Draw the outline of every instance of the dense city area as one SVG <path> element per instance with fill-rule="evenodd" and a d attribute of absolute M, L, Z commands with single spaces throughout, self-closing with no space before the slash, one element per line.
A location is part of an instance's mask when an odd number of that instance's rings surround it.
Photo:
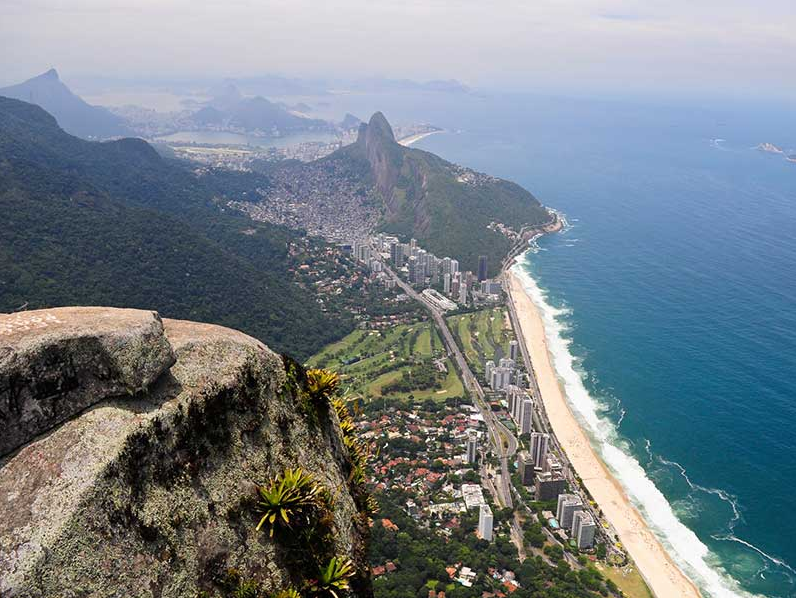
<path fill-rule="evenodd" d="M 431 255 L 412 240 L 406 244 L 388 235 L 378 234 L 365 241 L 343 246 L 380 285 L 406 291 L 398 296 L 441 313 L 471 374 L 464 374 L 435 320 L 418 311 L 398 325 L 383 329 L 378 323 L 366 324 L 311 359 L 310 365 L 338 370 L 354 406 L 360 433 L 372 448 L 372 486 L 381 506 L 373 521 L 372 567 L 377 591 L 384 596 L 470 597 L 532 596 L 542 587 L 552 596 L 648 596 L 644 582 L 570 468 L 545 423 L 543 409 L 533 394 L 533 385 L 503 299 L 500 281 L 486 279 L 486 264 L 479 264 L 480 273 L 460 272 L 456 260 Z M 472 376 L 483 398 L 462 380 Z M 503 452 L 506 442 L 514 445 L 510 455 Z M 498 451 L 494 438 L 505 445 Z"/>

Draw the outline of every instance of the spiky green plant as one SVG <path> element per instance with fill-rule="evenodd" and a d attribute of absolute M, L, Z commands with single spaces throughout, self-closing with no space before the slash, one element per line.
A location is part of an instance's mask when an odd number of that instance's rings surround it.
<path fill-rule="evenodd" d="M 257 509 L 262 516 L 256 528 L 258 532 L 266 522 L 270 527 L 270 536 L 273 537 L 275 530 L 280 527 L 290 528 L 300 523 L 309 524 L 309 519 L 315 511 L 324 506 L 325 500 L 323 487 L 316 482 L 312 477 L 300 468 L 286 470 L 267 485 L 258 487 L 258 496 Z"/>
<path fill-rule="evenodd" d="M 321 568 L 317 579 L 308 582 L 307 593 L 314 598 L 339 598 L 347 593 L 350 588 L 349 580 L 354 574 L 355 569 L 353 563 L 350 559 L 343 557 L 333 557 L 326 566 Z"/>
<path fill-rule="evenodd" d="M 231 593 L 232 598 L 259 598 L 260 594 L 260 589 L 259 584 L 252 580 L 241 580 L 236 588 Z"/>
<path fill-rule="evenodd" d="M 338 393 L 340 386 L 340 378 L 338 374 L 325 369 L 309 369 L 306 371 L 307 383 L 307 392 L 312 400 L 319 403 L 331 401 L 334 396 Z"/>
<path fill-rule="evenodd" d="M 290 588 L 283 589 L 270 595 L 270 598 L 301 598 L 301 594 L 294 588 L 290 587 Z"/>

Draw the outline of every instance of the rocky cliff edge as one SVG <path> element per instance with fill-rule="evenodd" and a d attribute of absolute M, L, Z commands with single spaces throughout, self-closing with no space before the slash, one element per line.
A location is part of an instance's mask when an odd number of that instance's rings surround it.
<path fill-rule="evenodd" d="M 302 370 L 243 333 L 211 325 L 163 319 L 153 312 L 103 308 L 62 308 L 0 316 L 0 528 L 0 595 L 6 597 L 82 596 L 223 596 L 224 581 L 232 570 L 237 578 L 253 579 L 267 592 L 299 586 L 307 575 L 268 533 L 255 531 L 258 517 L 252 506 L 257 487 L 289 468 L 301 467 L 331 492 L 331 552 L 352 559 L 357 571 L 350 584 L 354 595 L 371 595 L 366 555 L 367 517 L 351 489 L 351 464 L 334 409 L 310 407 L 300 399 Z"/>

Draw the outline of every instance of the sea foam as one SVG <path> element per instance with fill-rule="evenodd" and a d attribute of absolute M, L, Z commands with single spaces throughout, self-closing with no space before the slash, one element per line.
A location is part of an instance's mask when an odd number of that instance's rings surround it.
<path fill-rule="evenodd" d="M 527 270 L 530 251 L 521 256 L 512 270 L 520 279 L 526 292 L 538 309 L 543 321 L 548 350 L 571 409 L 586 431 L 599 455 L 623 487 L 626 493 L 674 560 L 704 593 L 715 598 L 748 598 L 754 595 L 742 590 L 736 581 L 715 565 L 718 560 L 696 534 L 678 519 L 671 505 L 629 450 L 628 444 L 618 435 L 615 425 L 608 419 L 599 415 L 602 407 L 599 401 L 589 393 L 577 368 L 577 360 L 570 350 L 571 341 L 563 336 L 568 327 L 562 319 L 569 311 L 554 307 L 548 302 L 546 294 Z"/>

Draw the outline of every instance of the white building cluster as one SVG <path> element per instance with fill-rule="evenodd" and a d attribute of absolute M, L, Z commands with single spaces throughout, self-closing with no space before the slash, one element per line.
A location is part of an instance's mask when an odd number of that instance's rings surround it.
<path fill-rule="evenodd" d="M 596 524 L 591 514 L 586 510 L 580 497 L 572 494 L 562 494 L 558 496 L 556 518 L 560 526 L 569 533 L 571 538 L 575 540 L 578 549 L 592 548 L 596 532 Z"/>
<path fill-rule="evenodd" d="M 474 298 L 499 298 L 502 288 L 501 282 L 493 280 L 484 280 L 469 271 L 460 271 L 460 264 L 456 259 L 449 257 L 440 258 L 420 246 L 414 238 L 408 243 L 403 243 L 395 236 L 379 233 L 367 241 L 384 261 L 390 263 L 397 271 L 402 272 L 410 285 L 422 288 L 431 288 L 454 303 L 465 306 Z M 366 264 L 373 260 L 370 255 L 360 254 L 355 250 L 356 258 Z M 486 272 L 486 257 L 482 256 L 478 266 Z"/>

